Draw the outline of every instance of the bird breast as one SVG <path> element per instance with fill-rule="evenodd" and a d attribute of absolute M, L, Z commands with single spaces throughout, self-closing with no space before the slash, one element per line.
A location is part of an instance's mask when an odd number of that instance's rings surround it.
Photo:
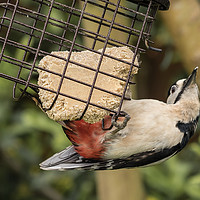
<path fill-rule="evenodd" d="M 156 100 L 142 100 L 131 100 L 131 102 L 125 102 L 123 106 L 123 110 L 131 115 L 131 119 L 123 130 L 120 130 L 114 139 L 107 141 L 107 149 L 105 154 L 105 158 L 112 159 L 122 157 L 127 157 L 132 155 L 138 153 L 154 150 L 161 150 L 165 148 L 169 148 L 181 142 L 183 135 L 180 131 L 176 126 L 176 122 L 178 122 L 177 116 L 173 111 L 172 106 Z"/>

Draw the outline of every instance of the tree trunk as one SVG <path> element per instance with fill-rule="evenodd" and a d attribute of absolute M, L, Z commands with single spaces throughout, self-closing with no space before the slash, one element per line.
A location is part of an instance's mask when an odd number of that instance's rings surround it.
<path fill-rule="evenodd" d="M 174 44 L 178 51 L 179 51 L 185 67 L 189 73 L 193 70 L 195 66 L 200 66 L 200 35 L 199 37 L 200 29 L 200 3 L 196 0 L 171 0 L 171 3 L 170 10 L 166 12 L 161 12 L 161 15 L 170 32 L 174 42 Z"/>
<path fill-rule="evenodd" d="M 142 184 L 141 177 L 139 170 L 117 170 L 115 171 L 104 171 L 96 172 L 96 177 L 98 197 L 99 200 L 124 200 L 122 199 L 131 200 L 144 200 L 144 192 Z M 90 4 L 88 4 L 86 10 L 88 13 L 96 15 L 103 18 L 103 9 L 99 9 L 95 8 Z M 128 35 L 113 29 L 110 36 L 114 39 L 120 39 L 120 41 L 126 41 L 127 36 Z M 85 20 L 82 24 L 86 29 L 97 33 L 99 24 L 90 22 Z M 84 41 L 84 45 L 90 48 L 93 48 L 94 39 L 89 38 L 85 37 L 83 41 Z M 127 19 L 117 16 L 114 22 L 125 25 L 127 24 Z M 105 36 L 108 31 L 108 27 L 102 26 L 99 33 Z M 113 12 L 107 11 L 104 17 L 107 19 L 112 20 Z M 94 48 L 97 50 L 104 46 L 104 42 L 97 42 Z M 126 5 L 126 0 L 122 2 Z M 115 1 L 111 1 L 116 4 L 117 0 Z M 103 7 L 106 3 L 102 3 Z"/>
<path fill-rule="evenodd" d="M 99 200 L 143 200 L 145 199 L 145 195 L 141 179 L 141 177 L 140 173 L 138 169 L 133 170 L 131 169 L 122 169 L 124 170 L 108 171 L 104 171 L 96 172 L 96 177 L 98 188 L 98 192 Z"/>

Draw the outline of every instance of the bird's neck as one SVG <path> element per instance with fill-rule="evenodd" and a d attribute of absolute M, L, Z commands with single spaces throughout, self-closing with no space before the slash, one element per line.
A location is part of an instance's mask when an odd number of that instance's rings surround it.
<path fill-rule="evenodd" d="M 174 103 L 175 112 L 178 116 L 183 122 L 189 122 L 195 120 L 196 120 L 197 116 L 199 116 L 200 111 L 199 108 L 200 107 L 199 102 L 198 100 L 190 99 L 186 98 L 188 99 L 180 99 L 175 105 Z"/>

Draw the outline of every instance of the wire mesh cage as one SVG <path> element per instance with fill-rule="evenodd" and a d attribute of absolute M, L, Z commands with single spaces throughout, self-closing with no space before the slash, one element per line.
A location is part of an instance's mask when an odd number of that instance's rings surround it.
<path fill-rule="evenodd" d="M 0 77 L 10 80 L 14 82 L 13 91 L 13 98 L 18 100 L 25 94 L 26 90 L 30 87 L 35 90 L 46 91 L 53 94 L 51 101 L 45 108 L 45 110 L 51 110 L 60 96 L 82 103 L 84 107 L 79 117 L 82 118 L 90 105 L 115 114 L 117 116 L 123 115 L 121 108 L 124 99 L 131 99 L 125 95 L 129 85 L 134 84 L 132 80 L 132 72 L 133 68 L 139 68 L 139 64 L 136 62 L 138 54 L 145 52 L 147 48 L 154 49 L 150 47 L 150 32 L 158 10 L 167 10 L 169 7 L 169 0 L 71 0 L 67 1 L 57 0 L 32 0 L 31 8 L 28 4 L 26 0 L 8 0 L 4 3 L 0 3 L 0 42 L 1 46 L 0 57 Z M 111 63 L 118 62 L 128 65 L 128 72 L 126 77 L 118 76 L 107 71 L 101 68 L 106 59 L 110 59 Z M 118 98 L 119 102 L 118 109 L 106 106 L 93 101 L 93 96 L 96 90 L 105 94 L 109 94 Z M 37 83 L 38 75 L 39 71 L 55 75 L 59 81 L 53 89 Z M 65 79 L 75 84 L 74 91 L 81 85 L 88 89 L 83 99 L 80 95 L 73 95 L 62 91 L 63 84 L 65 84 Z M 41 66 L 39 61 L 46 56 L 62 61 L 63 68 L 59 72 Z M 98 76 L 110 77 L 113 80 L 119 80 L 121 85 L 123 85 L 123 90 L 119 92 L 104 87 L 107 83 L 98 85 Z M 78 66 L 78 71 L 85 69 L 88 74 L 92 73 L 92 77 L 90 81 L 67 75 L 69 64 Z M 124 59 L 107 51 L 107 49 L 114 47 L 118 48 L 125 46 L 133 52 L 131 60 Z M 84 58 L 85 62 L 78 59 L 72 59 L 75 57 L 74 52 L 83 52 L 87 52 Z M 91 67 L 87 62 L 91 52 L 95 57 L 95 67 Z M 58 53 L 51 52 L 68 52 L 64 56 Z M 18 86 L 22 90 L 17 90 Z"/>

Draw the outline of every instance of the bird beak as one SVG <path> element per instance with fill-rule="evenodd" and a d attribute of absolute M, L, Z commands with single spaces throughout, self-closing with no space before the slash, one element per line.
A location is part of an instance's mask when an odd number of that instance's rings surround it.
<path fill-rule="evenodd" d="M 196 67 L 191 74 L 186 80 L 184 84 L 184 88 L 188 87 L 188 86 L 193 84 L 196 83 L 196 78 L 198 67 Z"/>
<path fill-rule="evenodd" d="M 196 83 L 196 78 L 198 67 L 196 67 L 188 78 L 185 80 L 182 88 L 174 102 L 174 104 L 179 100 L 181 96 L 185 89 L 191 85 Z"/>

